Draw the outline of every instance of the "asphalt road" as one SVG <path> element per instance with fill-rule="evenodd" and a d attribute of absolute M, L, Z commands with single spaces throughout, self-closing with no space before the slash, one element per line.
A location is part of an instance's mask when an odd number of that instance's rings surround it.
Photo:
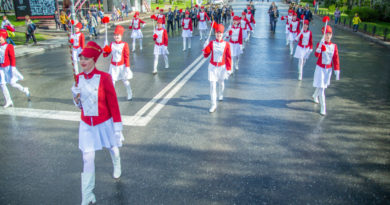
<path fill-rule="evenodd" d="M 107 150 L 96 152 L 96 195 L 98 204 L 390 204 L 390 139 L 390 72 L 387 65 L 390 54 L 388 49 L 366 41 L 348 32 L 335 29 L 333 42 L 338 44 L 341 66 L 341 80 L 332 82 L 327 91 L 327 117 L 319 114 L 319 105 L 311 103 L 312 83 L 316 59 L 313 54 L 304 68 L 303 81 L 297 81 L 297 60 L 290 57 L 288 49 L 285 45 L 284 22 L 278 21 L 276 34 L 270 34 L 267 12 L 270 3 L 259 3 L 256 7 L 256 30 L 240 60 L 240 70 L 226 81 L 225 97 L 214 114 L 209 114 L 209 83 L 207 79 L 207 62 L 202 64 L 195 60 L 200 56 L 202 44 L 196 31 L 191 51 L 182 52 L 182 39 L 179 33 L 169 38 L 169 69 L 165 69 L 161 58 L 158 75 L 152 75 L 153 65 L 152 23 L 150 21 L 144 30 L 144 50 L 131 53 L 131 66 L 135 76 L 131 83 L 134 94 L 134 101 L 126 101 L 126 93 L 121 81 L 116 84 L 120 107 L 122 115 L 131 117 L 141 113 L 142 123 L 124 127 L 125 143 L 121 149 L 122 165 L 121 181 L 116 182 L 111 178 L 112 164 Z M 0 204 L 77 204 L 81 202 L 80 175 L 82 168 L 82 159 L 78 144 L 78 122 L 74 121 L 22 116 L 10 113 L 0 115 Z M 29 87 L 32 94 L 32 100 L 29 104 L 21 92 L 9 87 L 16 108 L 78 112 L 71 99 L 72 74 L 68 48 L 60 48 L 40 54 L 17 59 L 17 66 L 26 79 L 20 83 Z M 319 42 L 322 23 L 317 19 L 310 25 L 315 43 Z M 96 65 L 100 70 L 108 71 L 109 60 L 101 57 Z M 232 4 L 238 15 L 245 6 L 245 1 Z M 281 14 L 287 15 L 287 7 L 278 3 Z M 127 29 L 125 40 L 130 43 L 130 33 Z M 171 85 L 169 90 L 161 96 L 157 95 Z M 103 45 L 102 35 L 97 42 Z"/>

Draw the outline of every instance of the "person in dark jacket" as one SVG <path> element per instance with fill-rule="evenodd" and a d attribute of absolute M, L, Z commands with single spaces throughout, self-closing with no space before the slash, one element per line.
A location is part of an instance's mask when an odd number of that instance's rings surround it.
<path fill-rule="evenodd" d="M 171 26 L 172 33 L 173 35 L 174 29 L 174 25 L 173 27 L 174 19 L 174 14 L 171 10 L 171 9 L 170 7 L 166 15 L 167 19 L 167 31 L 169 34 L 170 28 Z"/>
<path fill-rule="evenodd" d="M 181 19 L 180 14 L 181 16 L 179 9 L 178 11 L 178 7 L 176 5 L 174 12 L 173 10 L 174 18 L 174 27 L 176 30 L 176 24 L 177 26 L 178 31 L 180 27 L 181 27 L 180 22 Z"/>
<path fill-rule="evenodd" d="M 197 16 L 198 12 L 197 8 L 192 8 L 191 12 L 190 13 L 191 15 L 191 19 L 193 24 L 193 28 L 196 28 L 197 26 Z"/>
<path fill-rule="evenodd" d="M 304 17 L 305 15 L 305 20 L 309 20 L 307 21 L 311 22 L 312 18 L 313 20 L 312 13 L 309 8 L 309 5 L 306 5 L 305 9 L 303 13 Z"/>
<path fill-rule="evenodd" d="M 276 25 L 277 22 L 279 17 L 279 12 L 276 6 L 271 7 L 269 11 L 270 22 L 271 28 L 271 32 L 275 33 Z"/>

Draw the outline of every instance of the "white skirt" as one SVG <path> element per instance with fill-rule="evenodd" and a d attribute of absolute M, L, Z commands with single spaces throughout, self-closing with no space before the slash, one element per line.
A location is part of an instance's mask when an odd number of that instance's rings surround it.
<path fill-rule="evenodd" d="M 18 71 L 16 67 L 8 66 L 6 67 L 0 67 L 0 84 L 2 84 L 4 85 L 8 83 L 15 83 L 20 80 L 23 80 L 24 78 L 20 72 Z"/>
<path fill-rule="evenodd" d="M 291 41 L 295 41 L 296 37 L 297 37 L 298 33 L 296 33 L 290 32 L 289 35 L 289 40 Z"/>
<path fill-rule="evenodd" d="M 98 125 L 94 126 L 90 126 L 81 120 L 79 130 L 79 149 L 83 152 L 89 152 L 93 151 L 100 150 L 104 147 L 108 148 L 115 147 L 121 147 L 124 139 L 122 133 L 119 139 L 115 136 L 114 124 L 112 118 Z"/>
<path fill-rule="evenodd" d="M 285 33 L 288 34 L 289 32 L 289 25 L 286 24 L 286 26 Z"/>
<path fill-rule="evenodd" d="M 224 79 L 228 79 L 229 76 L 225 66 L 226 65 L 217 67 L 213 65 L 210 63 L 208 67 L 208 80 L 212 82 L 216 82 L 226 80 Z"/>
<path fill-rule="evenodd" d="M 139 39 L 144 37 L 143 36 L 141 29 L 135 30 L 134 28 L 131 35 L 131 38 Z"/>
<path fill-rule="evenodd" d="M 185 38 L 192 37 L 192 33 L 191 30 L 185 30 L 183 29 L 182 33 L 182 37 Z"/>
<path fill-rule="evenodd" d="M 124 80 L 128 80 L 133 78 L 133 74 L 129 67 L 126 68 L 124 64 L 119 66 L 117 66 L 110 64 L 109 72 L 112 77 L 113 81 Z"/>
<path fill-rule="evenodd" d="M 154 49 L 154 55 L 168 55 L 169 53 L 167 48 L 168 47 L 164 45 L 160 45 L 160 46 L 155 44 Z"/>
<path fill-rule="evenodd" d="M 300 59 L 308 59 L 308 56 L 309 58 L 311 52 L 310 51 L 310 47 L 308 47 L 304 48 L 298 45 L 297 46 L 295 52 L 294 57 Z"/>
<path fill-rule="evenodd" d="M 199 20 L 198 29 L 201 30 L 207 30 L 207 25 L 206 21 L 200 22 Z"/>
<path fill-rule="evenodd" d="M 317 65 L 315 69 L 313 84 L 313 87 L 320 88 L 326 88 L 330 85 L 330 81 L 332 72 L 332 68 L 324 69 L 326 68 L 321 68 L 321 67 Z"/>
<path fill-rule="evenodd" d="M 244 52 L 242 51 L 239 43 L 231 43 L 230 41 L 231 55 L 233 57 L 238 56 Z"/>
<path fill-rule="evenodd" d="M 242 30 L 242 37 L 244 41 L 247 37 L 248 35 L 248 34 L 247 30 L 249 29 L 244 29 L 246 30 Z"/>

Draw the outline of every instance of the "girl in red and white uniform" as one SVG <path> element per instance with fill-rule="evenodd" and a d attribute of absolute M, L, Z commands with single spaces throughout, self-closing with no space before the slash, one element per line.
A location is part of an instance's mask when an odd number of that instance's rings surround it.
<path fill-rule="evenodd" d="M 188 39 L 188 48 L 191 49 L 191 41 L 193 29 L 192 25 L 192 21 L 190 17 L 189 19 L 189 11 L 186 11 L 185 13 L 185 17 L 186 18 L 182 19 L 182 24 L 183 32 L 182 30 L 183 44 L 183 51 L 187 50 L 186 49 L 186 39 Z"/>
<path fill-rule="evenodd" d="M 298 44 L 295 51 L 294 57 L 299 59 L 298 67 L 298 71 L 299 77 L 298 75 L 298 80 L 302 80 L 302 77 L 303 67 L 306 61 L 309 57 L 313 49 L 312 36 L 312 32 L 308 29 L 309 27 L 309 22 L 308 20 L 304 20 L 303 28 L 301 32 L 297 37 Z"/>
<path fill-rule="evenodd" d="M 323 27 L 321 32 L 325 33 L 324 40 L 317 44 L 315 52 L 315 56 L 318 58 L 316 67 L 315 69 L 313 85 L 316 89 L 312 97 L 315 103 L 320 103 L 321 107 L 320 115 L 326 115 L 325 89 L 330 85 L 330 81 L 332 72 L 332 66 L 335 73 L 336 80 L 339 80 L 340 72 L 339 57 L 337 45 L 331 42 L 332 34 L 332 28 L 328 25 L 325 30 Z"/>
<path fill-rule="evenodd" d="M 166 30 L 162 27 L 163 21 L 160 19 L 158 19 L 157 24 L 157 28 L 154 32 L 153 39 L 155 41 L 154 52 L 155 57 L 154 60 L 154 65 L 153 74 L 156 74 L 157 72 L 158 61 L 159 55 L 162 55 L 164 59 L 165 63 L 165 68 L 169 68 L 168 60 L 168 56 L 167 55 L 169 54 L 168 49 L 168 35 Z"/>
<path fill-rule="evenodd" d="M 253 30 L 256 25 L 256 23 L 253 15 L 251 11 L 249 9 L 248 12 L 246 15 L 247 20 L 248 20 L 252 28 L 253 28 Z"/>
<path fill-rule="evenodd" d="M 129 54 L 130 56 L 129 48 L 127 42 L 123 42 L 122 40 L 124 29 L 122 26 L 118 25 L 115 29 L 114 33 L 114 37 L 115 41 L 110 44 L 109 46 L 105 46 L 103 56 L 106 57 L 112 54 L 112 56 L 109 71 L 112 77 L 114 87 L 116 81 L 121 80 L 124 84 L 126 88 L 127 92 L 127 99 L 132 101 L 132 91 L 131 86 L 129 80 L 133 78 L 133 74 L 130 68 L 130 61 Z"/>
<path fill-rule="evenodd" d="M 288 45 L 290 41 L 289 39 L 289 35 L 290 21 L 291 23 L 293 16 L 293 12 L 295 11 L 291 10 L 288 10 L 288 14 L 287 16 L 283 16 L 282 15 L 281 20 L 286 20 L 286 26 L 285 30 L 286 36 L 286 46 Z"/>
<path fill-rule="evenodd" d="M 75 70 L 76 74 L 80 73 L 79 72 L 78 65 L 79 59 L 79 55 L 82 51 L 84 47 L 85 41 L 85 37 L 83 33 L 79 31 L 83 28 L 81 27 L 83 27 L 81 23 L 77 23 L 74 29 L 75 31 L 75 33 L 70 36 L 70 41 L 69 41 L 72 46 L 72 57 Z"/>
<path fill-rule="evenodd" d="M 290 55 L 293 55 L 294 47 L 294 43 L 296 40 L 296 36 L 297 38 L 298 33 L 300 33 L 300 21 L 301 20 L 297 19 L 297 15 L 294 11 L 293 13 L 293 17 L 291 22 L 290 23 L 289 32 L 290 50 Z"/>
<path fill-rule="evenodd" d="M 199 31 L 200 35 L 200 40 L 204 39 L 203 38 L 204 35 L 205 37 L 206 39 L 207 33 L 206 34 L 207 27 L 206 18 L 209 22 L 210 20 L 210 19 L 206 12 L 204 10 L 204 6 L 201 6 L 201 11 L 198 13 L 197 18 L 199 23 L 198 26 Z"/>
<path fill-rule="evenodd" d="M 157 21 L 161 19 L 162 24 L 162 28 L 166 29 L 165 28 L 165 21 L 166 23 L 165 14 L 164 16 L 163 11 L 165 10 L 161 9 L 160 8 L 160 12 L 157 16 Z"/>
<path fill-rule="evenodd" d="M 5 98 L 5 105 L 2 107 L 6 108 L 14 105 L 7 87 L 7 83 L 16 88 L 27 95 L 28 100 L 30 100 L 30 96 L 29 89 L 21 85 L 16 81 L 23 80 L 23 77 L 16 67 L 16 62 L 14 48 L 12 44 L 7 44 L 6 40 L 8 36 L 6 29 L 1 29 L 0 32 L 0 86 L 2 90 L 3 94 Z"/>
<path fill-rule="evenodd" d="M 230 40 L 229 41 L 231 49 L 232 63 L 232 67 L 233 65 L 237 71 L 239 69 L 238 65 L 240 53 L 241 54 L 243 53 L 242 49 L 243 39 L 243 31 L 241 27 L 240 26 L 240 17 L 238 16 L 234 16 L 233 19 L 233 24 L 231 28 L 229 30 L 229 36 Z"/>
<path fill-rule="evenodd" d="M 82 152 L 83 158 L 83 171 L 81 174 L 81 181 L 82 205 L 87 205 L 91 203 L 95 203 L 96 199 L 93 190 L 95 186 L 95 151 L 100 150 L 104 147 L 109 149 L 113 164 L 113 178 L 118 179 L 121 175 L 121 165 L 119 149 L 122 145 L 123 137 L 121 116 L 115 91 L 110 74 L 96 69 L 95 65 L 97 60 L 102 52 L 102 48 L 94 42 L 90 40 L 80 55 L 80 64 L 83 71 L 76 76 L 76 82 L 72 89 L 75 105 L 81 109 L 81 119 L 79 129 L 79 148 Z"/>
<path fill-rule="evenodd" d="M 252 31 L 252 28 L 249 22 L 246 18 L 246 13 L 244 12 L 242 12 L 242 16 L 241 18 L 240 25 L 242 29 L 243 35 L 243 40 L 247 41 L 249 39 L 248 36 L 249 31 Z M 245 49 L 245 46 L 244 47 Z"/>
<path fill-rule="evenodd" d="M 210 88 L 211 106 L 208 112 L 212 113 L 216 111 L 217 105 L 217 81 L 219 85 L 218 100 L 223 101 L 224 81 L 231 73 L 231 64 L 232 66 L 231 57 L 231 52 L 230 43 L 223 40 L 224 26 L 220 24 L 216 26 L 215 32 L 216 36 L 216 40 L 209 42 L 205 41 L 205 46 L 203 50 L 203 54 L 205 58 L 211 55 L 210 63 L 208 67 L 208 79 L 210 82 Z"/>
<path fill-rule="evenodd" d="M 141 29 L 141 23 L 143 29 L 146 24 L 144 21 L 138 18 L 139 16 L 139 12 L 137 11 L 134 16 L 134 18 L 133 18 L 130 26 L 128 28 L 133 30 L 131 36 L 131 37 L 133 40 L 132 50 L 133 52 L 135 51 L 136 43 L 136 39 L 139 39 L 140 46 L 140 50 L 142 50 L 143 49 L 142 44 L 143 35 Z"/>

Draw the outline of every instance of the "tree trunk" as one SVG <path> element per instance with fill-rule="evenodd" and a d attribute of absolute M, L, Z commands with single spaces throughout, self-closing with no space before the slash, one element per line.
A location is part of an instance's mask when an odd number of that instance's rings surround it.
<path fill-rule="evenodd" d="M 352 10 L 353 5 L 354 1 L 355 0 L 348 0 L 348 10 Z"/>
<path fill-rule="evenodd" d="M 358 5 L 360 9 L 361 6 L 361 0 L 359 0 Z"/>

